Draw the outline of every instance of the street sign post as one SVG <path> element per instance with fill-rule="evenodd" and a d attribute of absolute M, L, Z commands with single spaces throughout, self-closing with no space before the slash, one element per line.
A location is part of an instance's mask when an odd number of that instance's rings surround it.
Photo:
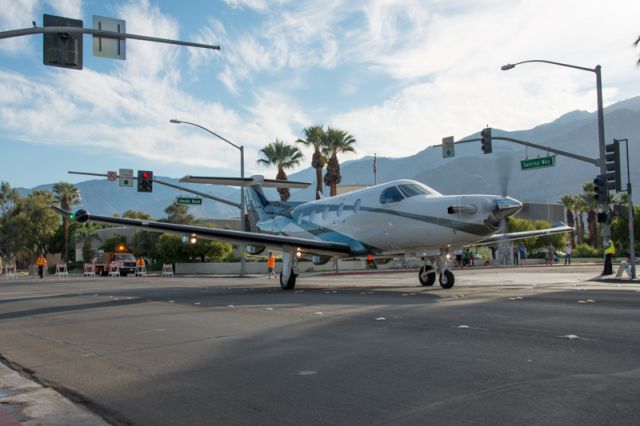
<path fill-rule="evenodd" d="M 186 205 L 201 205 L 202 203 L 202 198 L 188 197 L 177 197 L 177 204 Z"/>
<path fill-rule="evenodd" d="M 454 149 L 454 138 L 455 137 L 452 136 L 448 137 L 444 137 L 442 140 L 443 158 L 447 158 L 454 157 L 455 154 Z"/>
<path fill-rule="evenodd" d="M 124 187 L 133 187 L 133 169 L 119 169 L 119 186 Z"/>
<path fill-rule="evenodd" d="M 117 172 L 115 171 L 107 171 L 107 177 L 108 181 L 115 181 L 117 178 Z"/>
<path fill-rule="evenodd" d="M 547 167 L 555 166 L 555 156 L 547 156 L 545 157 L 537 157 L 539 158 L 521 160 L 521 170 L 528 170 Z"/>

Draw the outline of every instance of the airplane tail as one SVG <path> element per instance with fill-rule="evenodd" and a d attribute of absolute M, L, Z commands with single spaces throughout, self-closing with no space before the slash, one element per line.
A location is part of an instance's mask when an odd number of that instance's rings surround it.
<path fill-rule="evenodd" d="M 237 186 L 245 188 L 244 195 L 245 203 L 247 210 L 244 227 L 248 231 L 257 231 L 257 223 L 273 217 L 274 213 L 269 211 L 273 205 L 266 197 L 263 190 L 264 187 L 275 188 L 307 188 L 311 183 L 284 180 L 270 179 L 266 179 L 260 175 L 256 175 L 246 178 L 210 177 L 190 176 L 186 176 L 181 179 L 182 182 L 200 183 L 231 186 Z"/>

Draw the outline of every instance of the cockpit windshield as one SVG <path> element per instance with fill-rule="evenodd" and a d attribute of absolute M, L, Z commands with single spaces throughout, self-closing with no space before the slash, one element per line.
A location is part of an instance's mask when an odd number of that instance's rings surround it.
<path fill-rule="evenodd" d="M 431 195 L 431 192 L 424 187 L 416 184 L 399 184 L 398 187 L 404 196 L 408 198 L 420 195 Z"/>

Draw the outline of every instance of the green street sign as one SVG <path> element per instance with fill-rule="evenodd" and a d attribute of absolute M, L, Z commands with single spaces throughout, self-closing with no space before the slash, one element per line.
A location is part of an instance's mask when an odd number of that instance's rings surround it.
<path fill-rule="evenodd" d="M 555 166 L 555 156 L 548 156 L 546 157 L 540 157 L 532 159 L 521 160 L 521 170 L 527 170 L 548 167 Z"/>
<path fill-rule="evenodd" d="M 182 197 L 177 197 L 177 204 L 186 205 L 201 205 L 202 203 L 202 198 Z"/>

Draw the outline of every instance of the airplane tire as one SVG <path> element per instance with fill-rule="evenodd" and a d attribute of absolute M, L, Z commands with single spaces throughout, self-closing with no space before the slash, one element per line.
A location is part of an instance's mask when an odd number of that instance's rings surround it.
<path fill-rule="evenodd" d="M 440 284 L 442 288 L 447 289 L 452 288 L 455 282 L 454 274 L 450 270 L 446 270 L 440 275 L 439 280 Z"/>
<path fill-rule="evenodd" d="M 283 276 L 281 271 L 280 276 L 280 284 L 282 289 L 285 290 L 290 290 L 294 288 L 296 283 L 297 274 L 291 273 L 289 278 L 286 283 L 284 282 L 283 281 Z"/>
<path fill-rule="evenodd" d="M 422 286 L 431 286 L 435 283 L 436 275 L 433 271 L 433 267 L 430 265 L 425 265 L 420 268 L 419 274 L 419 280 Z M 431 271 L 431 273 L 428 272 Z"/>

